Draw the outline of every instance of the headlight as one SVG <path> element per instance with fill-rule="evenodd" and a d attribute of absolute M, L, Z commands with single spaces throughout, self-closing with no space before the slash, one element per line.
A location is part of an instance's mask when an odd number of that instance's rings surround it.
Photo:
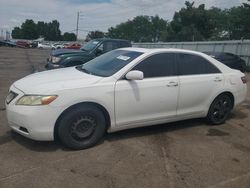
<path fill-rule="evenodd" d="M 22 97 L 16 102 L 16 105 L 26 105 L 30 106 L 41 105 L 47 105 L 54 101 L 58 96 L 54 95 L 49 96 L 39 95 L 26 95 Z"/>
<path fill-rule="evenodd" d="M 52 63 L 56 63 L 60 61 L 61 58 L 59 57 L 52 57 Z"/>

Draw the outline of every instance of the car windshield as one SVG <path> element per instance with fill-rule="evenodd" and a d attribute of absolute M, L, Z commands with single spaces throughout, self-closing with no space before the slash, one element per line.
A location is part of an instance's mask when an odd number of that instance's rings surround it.
<path fill-rule="evenodd" d="M 95 75 L 103 77 L 108 77 L 112 75 L 121 69 L 132 61 L 136 58 L 143 54 L 142 52 L 129 51 L 125 50 L 113 50 L 98 57 L 79 67 L 77 68 L 80 70 L 86 73 Z"/>
<path fill-rule="evenodd" d="M 86 51 L 90 51 L 94 49 L 100 42 L 101 41 L 96 40 L 92 40 L 90 41 L 84 45 L 81 49 L 82 50 Z"/>

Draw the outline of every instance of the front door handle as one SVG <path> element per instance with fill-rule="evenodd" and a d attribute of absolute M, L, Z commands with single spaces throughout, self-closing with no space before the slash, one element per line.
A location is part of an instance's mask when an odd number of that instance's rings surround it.
<path fill-rule="evenodd" d="M 178 86 L 178 82 L 172 81 L 170 81 L 167 85 L 167 87 L 174 87 Z"/>

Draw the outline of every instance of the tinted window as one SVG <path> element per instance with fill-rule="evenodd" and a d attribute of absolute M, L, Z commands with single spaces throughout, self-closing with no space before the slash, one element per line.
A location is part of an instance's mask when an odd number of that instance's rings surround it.
<path fill-rule="evenodd" d="M 122 50 L 115 50 L 108 52 L 88 62 L 79 68 L 78 69 L 90 74 L 96 75 L 104 77 L 107 77 L 112 75 L 128 64 L 133 60 L 143 54 L 144 53 L 139 52 Z"/>
<path fill-rule="evenodd" d="M 94 49 L 100 42 L 101 41 L 96 40 L 92 40 L 90 41 L 84 45 L 81 49 L 82 50 L 86 51 L 90 51 Z"/>
<path fill-rule="evenodd" d="M 104 52 L 107 52 L 112 50 L 118 48 L 118 46 L 117 42 L 107 41 L 108 42 L 104 42 Z"/>
<path fill-rule="evenodd" d="M 130 42 L 126 41 L 120 41 L 120 45 L 119 46 L 120 48 L 127 47 L 131 47 L 132 46 Z"/>
<path fill-rule="evenodd" d="M 179 74 L 182 75 L 202 74 L 220 73 L 220 71 L 211 63 L 205 59 L 197 55 L 185 54 L 178 54 L 178 60 Z"/>
<path fill-rule="evenodd" d="M 134 67 L 133 70 L 138 70 L 143 72 L 145 78 L 155 77 L 159 77 L 170 76 L 176 75 L 175 56 L 175 54 L 171 53 L 163 53 L 159 54 L 153 55 L 144 60 Z"/>

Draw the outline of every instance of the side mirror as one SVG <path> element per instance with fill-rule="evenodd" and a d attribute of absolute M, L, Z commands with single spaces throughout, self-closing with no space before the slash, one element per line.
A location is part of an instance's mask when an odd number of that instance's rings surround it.
<path fill-rule="evenodd" d="M 143 80 L 144 76 L 143 72 L 137 70 L 133 70 L 133 71 L 128 72 L 125 77 L 127 78 L 125 79 L 132 80 Z"/>

